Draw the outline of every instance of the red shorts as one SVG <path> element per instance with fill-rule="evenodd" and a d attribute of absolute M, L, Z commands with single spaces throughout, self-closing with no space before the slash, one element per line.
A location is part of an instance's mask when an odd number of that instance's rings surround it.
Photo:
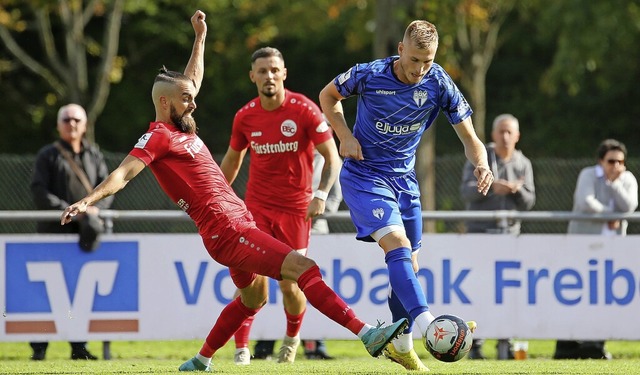
<path fill-rule="evenodd" d="M 236 287 L 242 289 L 246 287 L 255 279 L 257 274 L 281 280 L 281 270 L 285 257 L 292 251 L 291 247 L 256 228 L 252 227 L 241 231 L 230 228 L 226 229 L 217 236 L 210 238 L 203 238 L 204 245 L 213 259 L 223 265 L 229 267 L 231 277 Z"/>
<path fill-rule="evenodd" d="M 303 255 L 307 255 L 307 250 L 309 245 L 312 220 L 305 220 L 304 216 L 289 213 L 276 210 L 270 210 L 259 207 L 254 207 L 250 210 L 259 229 L 290 246 Z"/>

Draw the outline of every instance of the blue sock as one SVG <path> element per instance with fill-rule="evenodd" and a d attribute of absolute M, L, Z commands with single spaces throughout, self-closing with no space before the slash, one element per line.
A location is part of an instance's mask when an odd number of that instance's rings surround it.
<path fill-rule="evenodd" d="M 408 321 L 408 325 L 404 332 L 402 333 L 406 334 L 412 332 L 413 325 L 414 321 L 412 317 L 408 314 L 395 292 L 390 287 L 390 294 L 388 297 L 388 305 L 392 315 L 393 323 L 401 319 L 402 318 L 406 318 Z"/>
<path fill-rule="evenodd" d="M 411 253 L 410 248 L 402 247 L 388 252 L 385 257 L 385 261 L 387 264 L 390 284 L 392 289 L 408 314 L 414 319 L 423 312 L 428 311 L 428 306 L 426 298 L 415 274 L 413 270 L 411 259 Z"/>

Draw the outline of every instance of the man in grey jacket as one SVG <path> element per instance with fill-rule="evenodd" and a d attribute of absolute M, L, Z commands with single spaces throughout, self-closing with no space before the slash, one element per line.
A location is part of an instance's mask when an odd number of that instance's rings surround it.
<path fill-rule="evenodd" d="M 574 193 L 573 212 L 586 214 L 605 213 L 632 213 L 638 206 L 638 186 L 637 181 L 633 174 L 626 169 L 625 162 L 627 154 L 627 150 L 624 144 L 614 139 L 606 139 L 599 146 L 597 150 L 597 164 L 582 169 L 579 175 Z M 585 359 L 589 358 L 598 359 L 610 359 L 611 355 L 604 349 L 605 341 L 577 341 L 557 340 L 554 359 Z M 569 222 L 568 233 L 573 234 L 626 235 L 628 224 L 626 220 L 596 221 L 573 220 Z"/>
<path fill-rule="evenodd" d="M 489 193 L 485 196 L 477 192 L 477 188 L 473 186 L 474 175 L 472 166 L 467 162 L 464 167 L 461 188 L 461 195 L 466 204 L 466 210 L 515 210 L 524 211 L 529 210 L 534 206 L 536 198 L 532 166 L 530 160 L 520 151 L 516 149 L 516 145 L 520 138 L 519 122 L 517 118 L 510 114 L 501 114 L 494 119 L 491 136 L 493 141 L 487 145 L 489 163 L 493 173 L 496 178 Z M 520 221 L 511 221 L 505 228 L 497 221 L 469 221 L 465 223 L 468 233 L 505 233 L 520 234 Z"/>
<path fill-rule="evenodd" d="M 536 198 L 532 165 L 529 159 L 520 151 L 516 149 L 516 145 L 520 138 L 519 123 L 518 119 L 510 114 L 501 114 L 494 119 L 491 134 L 493 142 L 487 145 L 488 161 L 494 175 L 495 179 L 490 191 L 486 196 L 479 193 L 475 185 L 472 165 L 468 161 L 464 167 L 462 181 L 460 189 L 462 197 L 466 203 L 466 210 L 517 210 L 522 211 L 529 210 L 534 206 Z M 465 222 L 467 233 L 519 234 L 521 225 L 520 220 L 512 220 L 506 223 L 495 221 L 480 220 Z M 498 343 L 498 359 L 513 358 L 508 339 L 500 339 Z M 474 339 L 472 348 L 468 355 L 469 359 L 484 359 L 482 348 L 483 341 L 479 339 Z"/>

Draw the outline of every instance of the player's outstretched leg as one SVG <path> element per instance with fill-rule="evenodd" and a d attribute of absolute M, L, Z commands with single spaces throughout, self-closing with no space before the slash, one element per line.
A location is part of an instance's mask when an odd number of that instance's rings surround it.
<path fill-rule="evenodd" d="M 424 372 L 428 372 L 429 370 L 427 366 L 422 362 L 413 348 L 412 348 L 406 353 L 398 351 L 395 347 L 393 343 L 389 343 L 384 349 L 383 353 L 385 357 L 394 362 L 398 363 L 406 369 L 411 371 Z"/>
<path fill-rule="evenodd" d="M 195 357 L 194 357 L 184 363 L 179 367 L 179 371 L 186 372 L 196 372 L 194 371 L 210 372 L 210 366 L 204 364 L 199 360 Z"/>
<path fill-rule="evenodd" d="M 408 323 L 407 319 L 403 318 L 392 324 L 385 326 L 379 323 L 376 327 L 372 327 L 363 335 L 361 339 L 370 355 L 377 358 L 382 352 L 386 345 L 396 337 L 407 327 Z"/>

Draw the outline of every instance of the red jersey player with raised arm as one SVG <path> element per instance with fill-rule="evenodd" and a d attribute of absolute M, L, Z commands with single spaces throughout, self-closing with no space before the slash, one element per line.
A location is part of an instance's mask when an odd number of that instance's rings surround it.
<path fill-rule="evenodd" d="M 195 100 L 203 78 L 204 60 L 203 55 L 206 32 L 205 13 L 197 11 L 191 19 L 196 35 L 191 57 L 183 74 L 163 68 L 155 78 L 152 94 L 155 110 L 155 120 L 130 153 L 112 173 L 88 195 L 65 209 L 61 217 L 61 225 L 67 224 L 97 202 L 121 190 L 148 165 L 166 194 L 194 220 L 208 252 L 214 260 L 230 268 L 233 281 L 240 290 L 240 296 L 228 304 L 222 311 L 198 353 L 179 367 L 179 371 L 209 371 L 213 354 L 228 341 L 246 318 L 256 314 L 267 301 L 267 284 L 265 276 L 296 281 L 312 305 L 328 317 L 360 337 L 371 356 L 378 356 L 387 344 L 407 326 L 406 320 L 386 326 L 373 327 L 360 320 L 352 309 L 326 285 L 315 262 L 258 229 L 242 200 L 236 196 L 205 145 L 196 134 L 196 123 L 192 115 L 196 108 Z"/>
<path fill-rule="evenodd" d="M 245 202 L 260 229 L 305 255 L 310 241 L 311 219 L 324 212 L 327 195 L 339 173 L 341 162 L 332 133 L 317 105 L 305 96 L 285 89 L 284 84 L 287 74 L 282 53 L 274 47 L 263 47 L 252 53 L 250 79 L 256 84 L 258 96 L 238 110 L 234 119 L 230 144 L 220 167 L 230 184 L 234 182 L 248 149 L 251 155 Z M 297 348 L 300 342 L 299 333 L 306 308 L 306 299 L 296 283 L 291 280 L 280 280 L 287 325 L 283 343 L 278 354 L 278 363 L 294 363 Z M 248 345 L 252 316 L 235 335 L 236 347 L 235 363 L 245 365 L 250 363 Z M 314 146 L 325 159 L 320 184 L 312 198 L 312 187 Z M 263 342 L 268 345 L 272 351 L 273 342 Z"/>

